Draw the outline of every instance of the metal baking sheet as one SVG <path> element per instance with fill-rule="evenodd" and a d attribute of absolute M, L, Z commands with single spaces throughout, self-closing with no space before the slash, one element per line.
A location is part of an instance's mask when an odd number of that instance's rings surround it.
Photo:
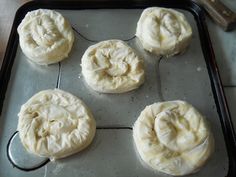
<path fill-rule="evenodd" d="M 229 158 L 227 154 L 226 143 L 224 139 L 219 116 L 214 98 L 215 94 L 212 90 L 209 73 L 205 60 L 200 39 L 198 25 L 192 13 L 186 10 L 179 10 L 185 14 L 193 29 L 193 39 L 189 48 L 185 54 L 176 56 L 168 59 L 154 56 L 143 50 L 137 38 L 134 38 L 136 28 L 136 24 L 144 8 L 125 9 L 120 8 L 116 9 L 112 8 L 69 10 L 55 9 L 68 19 L 75 30 L 75 41 L 69 58 L 57 64 L 46 66 L 38 66 L 28 61 L 18 45 L 17 48 L 1 114 L 0 135 L 0 150 L 1 154 L 0 159 L 0 176 L 4 177 L 11 176 L 59 176 L 86 176 L 90 177 L 97 176 L 114 176 L 118 177 L 139 176 L 169 176 L 164 174 L 155 172 L 145 167 L 140 160 L 133 144 L 132 133 L 132 127 L 138 116 L 145 106 L 160 101 L 181 99 L 187 101 L 193 105 L 206 116 L 210 123 L 215 139 L 215 152 L 209 161 L 198 173 L 191 175 L 195 177 L 209 176 L 220 177 L 227 176 L 230 169 Z M 97 123 L 97 132 L 93 143 L 85 150 L 69 157 L 55 162 L 50 162 L 46 165 L 34 171 L 26 172 L 13 167 L 7 158 L 6 148 L 10 137 L 16 130 L 18 118 L 16 114 L 20 111 L 20 106 L 36 93 L 41 90 L 48 89 L 52 89 L 58 86 L 62 89 L 71 93 L 81 98 L 88 106 L 92 111 Z M 145 69 L 146 79 L 144 84 L 139 88 L 131 92 L 120 94 L 101 94 L 94 91 L 87 86 L 83 78 L 80 65 L 82 56 L 87 47 L 99 41 L 110 39 L 120 39 L 124 40 L 133 48 L 145 62 Z M 30 161 L 27 155 L 18 155 L 22 153 L 22 147 L 17 136 L 15 139 L 15 145 L 10 148 L 15 161 L 19 166 L 27 167 L 39 161 L 37 158 Z M 164 6 L 171 7 L 168 3 Z M 36 4 L 35 8 L 41 7 Z M 52 5 L 50 9 L 54 9 Z M 25 11 L 30 10 L 26 8 Z"/>

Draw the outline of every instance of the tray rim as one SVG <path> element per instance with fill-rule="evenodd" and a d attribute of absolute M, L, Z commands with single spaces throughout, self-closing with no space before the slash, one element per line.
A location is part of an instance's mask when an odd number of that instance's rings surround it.
<path fill-rule="evenodd" d="M 80 1 L 49 1 L 31 1 L 26 3 L 19 8 L 16 13 L 14 19 L 5 53 L 2 65 L 0 72 L 0 117 L 3 106 L 5 95 L 10 78 L 11 74 L 11 70 L 14 62 L 19 40 L 17 32 L 17 27 L 25 15 L 28 11 L 40 8 L 70 10 L 93 9 L 137 9 L 144 8 L 152 6 L 158 6 L 170 8 L 177 8 L 186 10 L 190 12 L 194 17 L 197 24 L 200 41 L 202 50 L 207 67 L 208 74 L 210 78 L 212 92 L 213 92 L 215 102 L 220 120 L 225 142 L 229 163 L 227 177 L 232 177 L 236 176 L 236 137 L 231 118 L 223 87 L 215 57 L 214 51 L 211 42 L 207 26 L 205 20 L 205 13 L 201 7 L 191 0 L 184 0 L 178 1 L 174 0 L 156 1 L 155 0 L 143 1 L 128 0 L 126 1 L 120 0 L 115 0 L 111 1 L 107 0 L 97 1 L 96 0 L 88 1 L 84 0 Z"/>

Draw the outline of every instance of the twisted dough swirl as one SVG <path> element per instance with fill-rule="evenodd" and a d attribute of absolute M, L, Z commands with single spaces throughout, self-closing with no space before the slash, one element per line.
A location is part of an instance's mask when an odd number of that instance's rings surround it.
<path fill-rule="evenodd" d="M 82 64 L 81 62 L 82 69 L 82 73 L 88 85 L 95 90 L 99 92 L 108 93 L 120 93 L 129 91 L 139 87 L 144 81 L 144 74 L 143 63 L 130 47 L 124 42 L 120 40 L 106 40 L 108 41 L 103 41 L 89 47 L 84 54 L 82 58 Z"/>
<path fill-rule="evenodd" d="M 139 39 L 145 49 L 158 55 L 171 56 L 180 53 L 184 52 L 187 46 L 189 45 L 192 34 L 192 30 L 184 15 L 176 10 L 168 9 L 164 8 L 152 7 L 153 8 L 148 8 L 144 10 L 137 24 L 136 35 Z"/>
<path fill-rule="evenodd" d="M 74 39 L 74 35 L 71 27 L 68 21 L 59 13 L 52 10 L 41 9 L 28 12 L 18 27 L 18 32 L 20 41 L 20 45 L 22 50 L 27 57 L 34 62 L 41 65 L 46 65 L 58 62 L 67 57 L 72 47 Z"/>
<path fill-rule="evenodd" d="M 204 119 L 200 113 L 188 103 L 181 101 L 171 101 L 169 102 L 165 102 L 155 103 L 146 107 L 141 113 L 134 125 L 133 130 L 133 135 L 136 146 L 142 160 L 149 166 L 159 171 L 176 176 L 189 174 L 197 171 L 207 160 L 213 151 L 214 147 L 214 139 Z"/>
<path fill-rule="evenodd" d="M 21 141 L 26 149 L 30 152 L 34 154 L 39 156 L 48 157 L 53 160 L 65 157 L 80 151 L 86 147 L 90 144 L 95 134 L 96 128 L 96 124 L 94 119 L 92 115 L 85 105 L 81 100 L 67 92 L 57 89 L 53 90 L 45 90 L 40 92 L 36 94 L 25 103 L 21 108 L 19 114 L 18 129 Z"/>

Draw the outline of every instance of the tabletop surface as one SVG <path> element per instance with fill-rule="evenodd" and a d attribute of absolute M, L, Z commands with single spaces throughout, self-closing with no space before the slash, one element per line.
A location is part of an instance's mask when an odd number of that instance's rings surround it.
<path fill-rule="evenodd" d="M 236 109 L 234 109 L 234 105 L 236 105 L 236 30 L 229 32 L 225 32 L 208 18 L 207 19 L 207 23 L 209 30 L 212 42 L 216 57 L 217 62 L 224 87 L 225 92 L 230 110 L 233 122 L 236 128 Z M 15 13 L 18 8 L 25 3 L 30 0 L 0 0 L 0 12 L 1 10 L 0 19 L 0 68 L 1 66 L 9 36 Z M 234 11 L 236 12 L 236 0 L 224 0 L 224 3 Z"/>

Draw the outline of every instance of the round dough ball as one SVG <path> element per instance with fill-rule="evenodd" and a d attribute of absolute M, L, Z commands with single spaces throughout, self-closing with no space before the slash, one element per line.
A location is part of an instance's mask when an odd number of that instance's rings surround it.
<path fill-rule="evenodd" d="M 203 116 L 191 105 L 183 101 L 170 101 L 164 102 L 155 103 L 146 107 L 141 113 L 134 125 L 133 130 L 133 136 L 137 150 L 140 155 L 142 160 L 149 166 L 154 169 L 164 173 L 176 176 L 191 174 L 199 170 L 200 167 L 204 165 L 213 151 L 214 147 L 214 141 L 213 136 Z"/>
<path fill-rule="evenodd" d="M 36 94 L 31 98 L 22 106 L 20 111 L 18 115 L 19 119 L 18 124 L 18 129 L 20 138 L 23 145 L 29 152 L 42 157 L 47 157 L 53 160 L 65 157 L 80 151 L 87 147 L 92 141 L 94 137 L 96 129 L 96 124 L 94 119 L 91 113 L 86 106 L 81 100 L 69 93 L 58 89 L 52 90 L 45 90 L 40 92 Z"/>
<path fill-rule="evenodd" d="M 144 10 L 137 24 L 136 35 L 139 39 L 146 50 L 153 53 L 157 55 L 163 55 L 168 57 L 176 54 L 183 53 L 191 41 L 192 31 L 191 27 L 183 14 L 175 10 L 163 8 L 153 7 L 152 8 L 148 8 Z"/>
<path fill-rule="evenodd" d="M 18 27 L 17 31 L 18 31 L 20 43 L 21 48 L 25 55 L 32 61 L 40 65 L 46 65 L 58 62 L 67 57 L 72 47 L 74 40 L 74 34 L 70 25 L 68 21 L 59 13 L 52 10 L 41 9 L 28 12 Z"/>
<path fill-rule="evenodd" d="M 89 47 L 84 54 L 82 58 L 82 73 L 88 85 L 93 89 L 99 92 L 106 93 L 121 93 L 129 91 L 138 88 L 144 81 L 144 70 L 143 61 L 139 59 L 139 58 L 132 49 L 124 42 L 120 40 L 106 40 L 108 41 L 103 41 Z"/>

